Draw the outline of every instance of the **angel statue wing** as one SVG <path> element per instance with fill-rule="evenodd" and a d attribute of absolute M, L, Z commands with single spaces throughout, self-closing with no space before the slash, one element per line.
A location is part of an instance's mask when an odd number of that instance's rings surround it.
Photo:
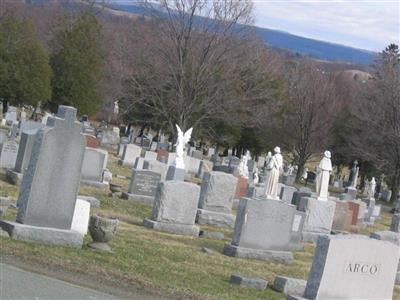
<path fill-rule="evenodd" d="M 188 129 L 185 133 L 183 137 L 184 141 L 184 144 L 188 143 L 190 140 L 193 129 L 194 128 L 189 128 L 191 129 Z"/>

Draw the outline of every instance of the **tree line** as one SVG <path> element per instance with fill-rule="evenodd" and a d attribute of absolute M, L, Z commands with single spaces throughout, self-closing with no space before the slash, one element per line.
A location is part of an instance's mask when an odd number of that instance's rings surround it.
<path fill-rule="evenodd" d="M 344 72 L 347 77 L 340 76 L 314 60 L 295 56 L 288 57 L 264 44 L 252 30 L 252 1 L 159 0 L 156 7 L 154 1 L 145 2 L 147 14 L 128 17 L 117 15 L 104 5 L 50 5 L 40 8 L 23 5 L 4 5 L 0 10 L 0 98 L 15 105 L 24 104 L 36 105 L 39 101 L 53 111 L 59 103 L 76 106 L 80 112 L 103 118 L 110 114 L 114 101 L 119 101 L 121 122 L 174 134 L 177 123 L 183 130 L 193 126 L 195 138 L 225 148 L 233 148 L 238 156 L 246 149 L 258 156 L 278 144 L 286 151 L 288 160 L 299 167 L 299 176 L 312 155 L 331 149 L 334 163 L 340 166 L 350 165 L 357 158 L 360 162 L 360 173 L 363 178 L 382 173 L 386 175 L 395 199 L 400 183 L 400 59 L 398 45 L 391 44 L 381 52 L 375 65 L 367 67 L 365 72 Z M 53 17 L 43 19 L 44 15 Z"/>

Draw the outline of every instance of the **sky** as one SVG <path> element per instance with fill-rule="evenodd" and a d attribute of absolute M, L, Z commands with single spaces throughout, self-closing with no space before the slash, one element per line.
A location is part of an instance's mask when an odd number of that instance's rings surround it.
<path fill-rule="evenodd" d="M 289 0 L 253 0 L 254 4 L 254 20 L 256 26 L 279 30 L 302 36 L 316 39 L 374 51 L 381 51 L 390 43 L 400 44 L 400 0 Z M 125 4 L 136 0 L 112 0 L 116 2 Z"/>

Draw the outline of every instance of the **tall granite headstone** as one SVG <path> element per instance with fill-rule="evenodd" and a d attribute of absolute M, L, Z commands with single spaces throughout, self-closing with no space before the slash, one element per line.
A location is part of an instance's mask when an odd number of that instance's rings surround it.
<path fill-rule="evenodd" d="M 11 222 L 4 222 L 0 224 L 3 229 L 9 232 L 10 236 L 19 239 L 38 241 L 43 243 L 73 246 L 80 246 L 84 239 L 78 232 L 70 231 L 77 197 L 86 142 L 82 132 L 82 124 L 76 121 L 76 108 L 66 106 L 59 106 L 57 116 L 48 118 L 46 127 L 39 130 L 36 135 L 29 164 L 27 170 L 25 171 L 18 200 L 19 206 L 17 217 L 17 223 Z"/>

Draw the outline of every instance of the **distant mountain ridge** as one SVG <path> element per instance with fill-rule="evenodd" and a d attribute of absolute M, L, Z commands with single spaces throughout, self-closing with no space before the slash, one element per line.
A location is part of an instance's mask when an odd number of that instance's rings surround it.
<path fill-rule="evenodd" d="M 265 43 L 271 47 L 284 49 L 301 55 L 323 60 L 348 62 L 358 64 L 368 65 L 372 64 L 378 55 L 376 52 L 360 49 L 338 44 L 303 37 L 280 31 L 254 26 L 257 33 Z M 111 9 L 118 10 L 138 14 L 146 15 L 147 13 L 146 8 L 139 5 L 131 4 L 112 4 Z"/>

